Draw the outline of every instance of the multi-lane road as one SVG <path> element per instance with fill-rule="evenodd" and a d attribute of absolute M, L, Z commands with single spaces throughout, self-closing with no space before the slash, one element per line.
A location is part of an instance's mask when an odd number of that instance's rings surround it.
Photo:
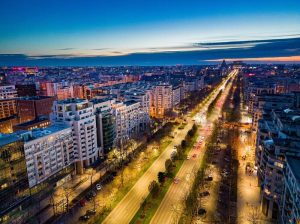
<path fill-rule="evenodd" d="M 148 187 L 153 180 L 157 180 L 157 175 L 159 171 L 163 171 L 165 168 L 165 161 L 170 158 L 171 153 L 174 151 L 174 146 L 180 144 L 188 132 L 191 128 L 194 122 L 193 120 L 200 115 L 196 115 L 195 117 L 191 118 L 187 118 L 187 124 L 184 129 L 177 131 L 176 137 L 159 157 L 155 161 L 150 167 L 140 178 L 132 188 L 106 218 L 102 223 L 111 224 L 124 224 L 129 223 L 139 209 L 142 202 L 149 194 Z M 177 203 L 173 198 L 180 198 L 175 193 L 176 197 L 172 196 L 172 192 L 179 192 L 181 196 L 184 194 L 185 190 L 181 189 L 181 182 L 177 185 L 172 185 L 166 195 L 151 222 L 154 223 L 170 223 L 172 220 L 174 215 L 171 209 L 172 203 Z M 191 165 L 191 163 L 197 164 L 200 159 L 201 155 L 200 154 L 197 160 L 185 161 L 182 167 L 178 173 L 179 178 L 184 178 L 186 173 L 191 171 L 194 165 Z M 224 88 L 224 84 L 215 91 L 212 94 L 209 101 L 205 104 L 201 110 L 201 114 L 205 114 L 206 108 L 210 103 L 217 95 L 220 90 Z M 207 136 L 210 131 L 209 127 L 199 132 L 203 136 Z M 228 76 L 228 78 L 236 74 L 238 72 L 234 71 Z M 186 182 L 185 187 L 187 191 L 190 183 Z M 168 213 L 168 215 L 163 215 L 164 211 Z M 225 92 L 221 98 L 224 98 Z"/>
<path fill-rule="evenodd" d="M 189 152 L 191 160 L 186 160 L 183 164 L 176 176 L 180 180 L 178 184 L 173 183 L 169 189 L 156 212 L 153 217 L 150 223 L 153 224 L 162 223 L 166 224 L 173 223 L 177 223 L 181 213 L 182 209 L 180 208 L 184 201 L 185 196 L 189 191 L 194 179 L 194 174 L 199 168 L 205 152 L 205 141 L 210 135 L 212 131 L 212 126 L 214 121 L 218 118 L 221 111 L 222 106 L 227 96 L 232 83 L 230 83 L 223 92 L 216 105 L 216 112 L 208 121 L 206 118 L 206 113 L 201 112 L 202 122 L 202 127 L 199 131 L 198 145 L 201 144 L 201 148 L 195 147 Z M 229 76 L 235 75 L 237 71 L 235 71 Z M 224 88 L 224 84 L 220 88 L 220 90 Z M 195 158 L 191 155 L 196 155 L 196 158 Z M 198 113 L 195 117 L 199 116 Z M 176 195 L 176 197 L 173 196 Z"/>

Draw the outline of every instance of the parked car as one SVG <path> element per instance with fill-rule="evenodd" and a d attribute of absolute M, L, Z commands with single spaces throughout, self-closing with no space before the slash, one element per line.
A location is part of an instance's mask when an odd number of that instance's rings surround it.
<path fill-rule="evenodd" d="M 90 219 L 90 216 L 88 215 L 82 215 L 84 216 L 80 216 L 79 219 L 81 221 L 86 221 Z"/>
<path fill-rule="evenodd" d="M 206 181 L 212 181 L 213 179 L 213 177 L 211 176 L 209 176 L 203 179 Z"/>
<path fill-rule="evenodd" d="M 179 178 L 175 177 L 173 182 L 175 183 L 173 184 L 178 184 L 179 182 Z"/>
<path fill-rule="evenodd" d="M 202 192 L 198 195 L 201 197 L 209 196 L 211 194 L 207 191 L 203 191 L 205 192 Z"/>
<path fill-rule="evenodd" d="M 91 209 L 92 210 L 87 210 L 86 213 L 86 215 L 91 216 L 96 214 L 96 211 Z"/>
<path fill-rule="evenodd" d="M 102 185 L 99 183 L 97 184 L 96 185 L 96 190 L 99 191 L 102 189 Z"/>
<path fill-rule="evenodd" d="M 81 207 L 84 207 L 86 203 L 86 202 L 83 198 L 82 201 L 81 199 L 79 203 Z"/>

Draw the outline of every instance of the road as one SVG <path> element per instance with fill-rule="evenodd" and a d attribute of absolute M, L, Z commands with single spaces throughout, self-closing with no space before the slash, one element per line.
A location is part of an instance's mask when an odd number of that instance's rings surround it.
<path fill-rule="evenodd" d="M 129 223 L 136 213 L 140 207 L 140 205 L 143 201 L 149 194 L 148 187 L 153 180 L 157 180 L 157 172 L 165 170 L 165 161 L 170 158 L 170 156 L 174 149 L 174 145 L 179 145 L 186 135 L 191 128 L 194 122 L 192 118 L 187 118 L 187 124 L 183 130 L 178 130 L 176 137 L 170 144 L 166 149 L 155 161 L 150 167 L 136 183 L 126 195 L 120 202 L 112 211 L 106 218 L 102 223 L 111 224 L 121 224 Z M 217 95 L 218 91 L 214 91 L 212 99 Z M 210 104 L 211 99 L 210 101 L 206 103 L 206 107 Z M 221 86 L 219 90 L 222 88 Z"/>
<path fill-rule="evenodd" d="M 153 224 L 162 223 L 166 224 L 171 223 L 178 223 L 182 210 L 179 209 L 177 210 L 173 208 L 179 208 L 183 204 L 185 195 L 187 195 L 192 184 L 194 175 L 193 175 L 199 168 L 205 152 L 204 147 L 205 140 L 207 140 L 207 137 L 211 134 L 213 122 L 218 118 L 221 111 L 222 106 L 225 100 L 231 86 L 231 82 L 223 92 L 220 98 L 217 103 L 217 112 L 212 119 L 206 119 L 206 114 L 201 112 L 202 121 L 202 125 L 204 128 L 200 129 L 200 136 L 198 140 L 199 142 L 202 135 L 205 139 L 200 150 L 195 149 L 190 152 L 191 155 L 196 154 L 197 158 L 196 159 L 186 160 L 183 164 L 176 176 L 180 180 L 178 184 L 172 184 L 169 189 L 156 212 L 153 217 L 150 223 Z M 237 74 L 237 71 L 233 71 L 229 76 L 230 77 Z M 224 89 L 224 85 L 220 86 L 218 92 L 222 89 Z M 206 104 L 209 105 L 210 101 Z M 196 117 L 200 115 L 195 115 Z M 176 197 L 173 196 L 176 195 Z"/>

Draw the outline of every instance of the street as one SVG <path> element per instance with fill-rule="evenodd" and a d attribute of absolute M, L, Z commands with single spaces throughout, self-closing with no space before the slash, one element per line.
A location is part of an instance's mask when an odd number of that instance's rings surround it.
<path fill-rule="evenodd" d="M 193 178 L 192 180 L 185 181 L 187 175 L 193 177 L 193 173 L 199 169 L 203 156 L 205 152 L 204 149 L 205 141 L 210 134 L 212 130 L 212 126 L 214 121 L 218 119 L 222 106 L 230 89 L 231 83 L 230 83 L 223 92 L 220 99 L 217 103 L 217 112 L 212 119 L 206 119 L 206 114 L 204 113 L 201 114 L 202 120 L 201 125 L 204 127 L 200 129 L 199 137 L 199 141 L 202 135 L 204 138 L 201 149 L 196 151 L 197 159 L 187 160 L 184 162 L 176 177 L 183 181 L 178 184 L 172 184 L 169 189 L 156 212 L 151 221 L 152 224 L 161 223 L 177 223 L 181 213 L 180 209 L 177 210 L 173 208 L 179 207 L 178 205 L 182 204 L 185 196 L 188 192 L 193 182 Z M 234 71 L 228 76 L 231 77 L 237 74 L 237 71 Z M 224 88 L 222 85 L 217 92 Z M 190 154 L 195 154 L 195 149 L 192 153 Z M 200 113 L 194 116 L 198 117 Z M 209 101 L 207 105 L 209 105 Z M 176 197 L 173 196 L 176 195 Z"/>

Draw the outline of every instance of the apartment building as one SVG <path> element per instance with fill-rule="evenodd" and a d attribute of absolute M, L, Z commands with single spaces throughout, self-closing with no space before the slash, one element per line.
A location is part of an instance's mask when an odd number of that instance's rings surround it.
<path fill-rule="evenodd" d="M 0 85 L 0 99 L 9 99 L 16 98 L 17 96 L 17 90 L 16 90 L 14 85 Z"/>
<path fill-rule="evenodd" d="M 285 109 L 292 108 L 294 105 L 294 95 L 292 94 L 267 94 L 263 95 L 258 95 L 253 98 L 253 102 L 252 107 L 253 105 L 252 112 L 252 129 L 257 130 L 258 121 L 262 116 L 262 112 L 269 113 L 273 109 L 277 110 L 278 109 Z"/>
<path fill-rule="evenodd" d="M 103 98 L 105 99 L 93 99 L 89 101 L 93 104 L 93 107 L 96 118 L 97 132 L 97 139 L 98 147 L 102 150 L 101 153 L 105 155 L 106 154 L 113 148 L 115 141 L 116 134 L 115 131 L 115 119 L 112 113 L 112 105 L 115 101 L 111 99 L 107 98 Z"/>
<path fill-rule="evenodd" d="M 66 99 L 68 100 L 55 101 L 53 106 L 51 119 L 55 123 L 64 123 L 72 127 L 74 146 L 73 144 L 74 152 L 74 160 L 77 162 L 76 167 L 79 173 L 83 172 L 83 168 L 89 166 L 94 163 L 98 159 L 100 155 L 100 151 L 97 145 L 96 121 L 96 117 L 94 114 L 92 103 L 89 103 L 88 100 L 80 99 Z"/>
<path fill-rule="evenodd" d="M 132 101 L 130 100 L 136 101 L 140 103 L 139 116 L 141 128 L 143 131 L 147 129 L 150 122 L 150 102 L 151 90 L 130 90 L 124 94 L 125 101 Z"/>
<path fill-rule="evenodd" d="M 262 210 L 265 215 L 270 218 L 276 219 L 279 217 L 281 208 L 280 208 L 284 187 L 284 170 L 286 166 L 286 155 L 295 156 L 299 156 L 300 150 L 300 113 L 299 109 L 286 109 L 284 110 L 274 110 L 269 113 L 265 113 L 262 119 L 259 120 L 256 147 L 256 164 L 258 168 L 258 176 L 261 187 L 262 206 Z"/>
<path fill-rule="evenodd" d="M 16 114 L 17 112 L 16 108 L 16 104 L 15 99 L 4 99 L 0 100 L 0 119 L 2 119 L 10 117 Z"/>
<path fill-rule="evenodd" d="M 281 218 L 280 220 L 282 224 L 296 224 L 300 223 L 300 167 L 300 157 L 286 156 L 286 166 L 284 176 L 284 190 L 282 199 Z"/>
<path fill-rule="evenodd" d="M 172 85 L 163 84 L 165 85 L 160 85 L 154 86 L 151 93 L 150 102 L 150 114 L 152 117 L 159 118 L 163 118 L 167 113 L 171 111 L 173 107 L 172 108 L 173 103 L 172 98 L 172 94 L 173 90 Z"/>
<path fill-rule="evenodd" d="M 183 88 L 179 85 L 177 86 L 173 86 L 172 91 L 172 103 L 173 107 L 175 107 L 179 105 L 181 100 L 181 88 Z"/>
<path fill-rule="evenodd" d="M 44 129 L 34 129 L 28 132 L 28 136 L 25 137 L 24 147 L 29 185 L 30 189 L 48 179 L 60 171 L 69 166 L 74 162 L 73 147 L 73 136 L 71 127 L 63 124 L 57 124 Z"/>
<path fill-rule="evenodd" d="M 118 144 L 125 139 L 128 139 L 139 135 L 141 130 L 141 122 L 143 118 L 140 115 L 140 102 L 139 102 L 131 100 L 129 101 L 122 102 L 118 101 L 113 104 L 112 103 L 113 114 L 115 118 L 116 134 L 116 144 Z"/>

